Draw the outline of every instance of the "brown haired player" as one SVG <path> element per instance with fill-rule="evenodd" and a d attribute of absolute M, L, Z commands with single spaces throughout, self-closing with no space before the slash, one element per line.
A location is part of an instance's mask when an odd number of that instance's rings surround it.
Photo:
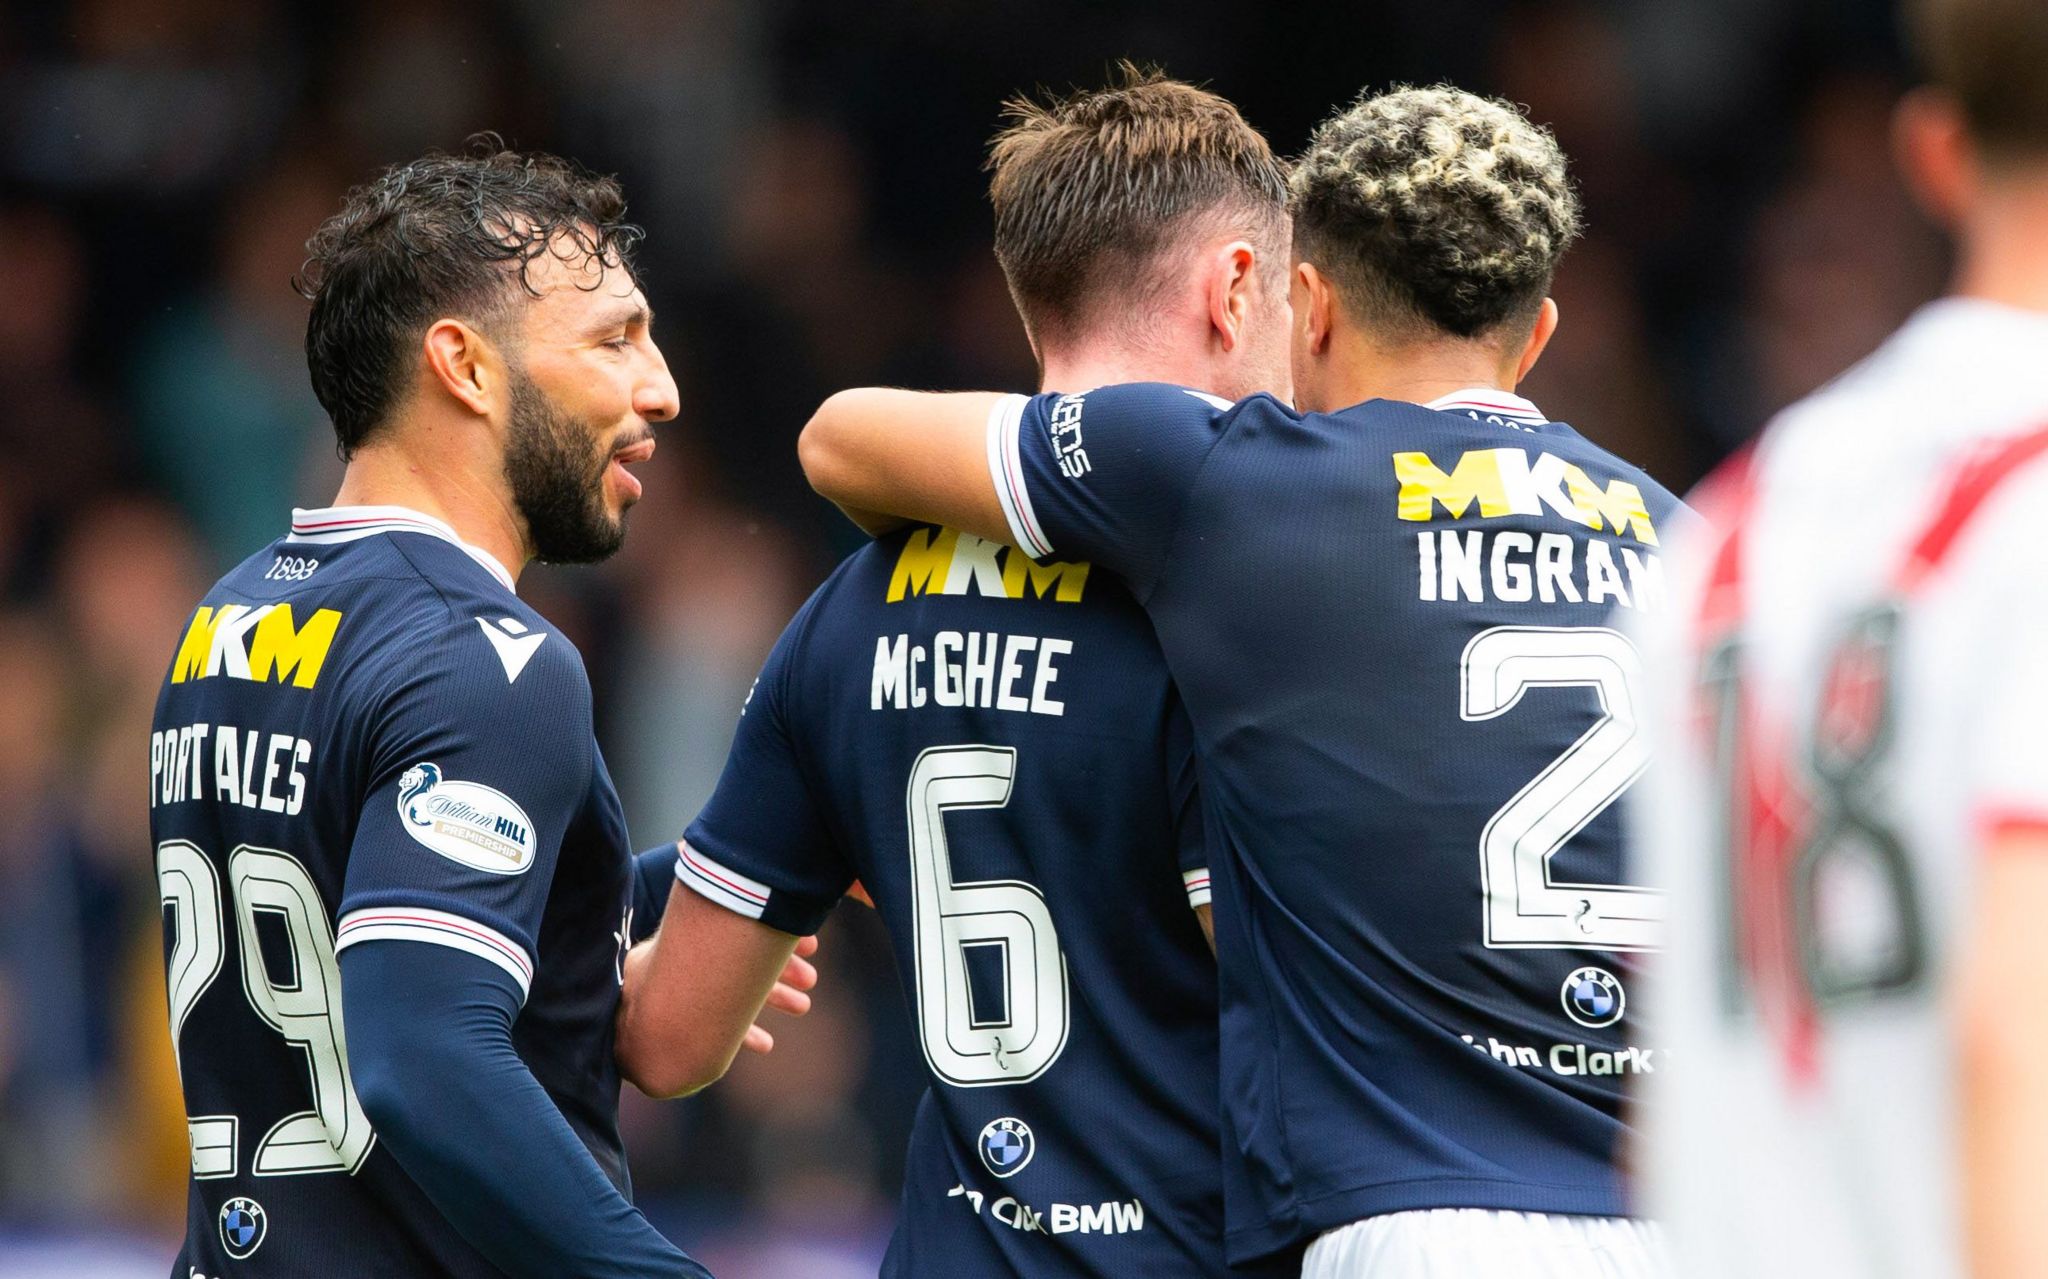
<path fill-rule="evenodd" d="M 1895 131 L 1903 173 L 1929 212 L 1953 232 L 1959 257 L 1950 295 L 1925 307 L 1862 364 L 1776 418 L 1750 452 L 1701 491 L 1717 532 L 1674 559 L 1674 596 L 1648 652 L 1667 768 L 1643 803 L 1644 845 L 1673 892 L 1672 937 L 1659 1006 L 1674 1057 L 1649 1094 L 1651 1197 L 1692 1275 L 2007 1278 L 2047 1275 L 2048 953 L 2040 938 L 2048 903 L 2048 401 L 2048 19 L 2041 0 L 1922 0 L 1909 10 L 1929 81 L 1899 104 Z"/>
<path fill-rule="evenodd" d="M 468 155 L 426 155 L 354 190 L 308 246 L 308 367 L 348 464 L 335 506 L 293 512 L 288 530 L 209 589 L 169 666 L 150 736 L 151 828 L 163 905 L 170 1022 L 189 1119 L 191 1181 L 178 1275 L 705 1276 L 634 1208 L 618 1128 L 611 1026 L 636 874 L 619 804 L 592 735 L 590 690 L 577 650 L 514 592 L 529 560 L 597 560 L 617 548 L 641 484 L 626 469 L 653 452 L 653 426 L 676 414 L 676 388 L 652 334 L 619 185 L 549 155 L 506 151 L 488 136 Z"/>
<path fill-rule="evenodd" d="M 1579 219 L 1556 142 L 1509 106 L 1450 89 L 1406 89 L 1365 99 L 1321 125 L 1293 176 L 1293 380 L 1303 411 L 1267 395 L 1215 405 L 1172 385 L 1115 385 L 1036 398 L 845 391 L 820 408 L 801 445 L 812 483 L 846 506 L 947 520 L 1047 558 L 1084 557 L 1126 582 L 1151 619 L 1194 726 L 1211 840 L 1227 1130 L 1250 1176 L 1227 1206 L 1230 1255 L 1248 1261 L 1310 1241 L 1303 1273 L 1312 1276 L 1653 1275 L 1659 1266 L 1655 1233 L 1629 1218 L 1611 1158 L 1623 1131 L 1621 1080 L 1662 1063 L 1629 989 L 1635 955 L 1658 944 L 1662 898 L 1627 882 L 1616 801 L 1645 766 L 1630 690 L 1637 657 L 1609 616 L 1658 606 L 1660 536 L 1681 508 L 1650 479 L 1512 393 L 1557 326 L 1548 284 Z"/>
<path fill-rule="evenodd" d="M 1188 726 L 1146 617 L 1116 580 L 1078 558 L 1043 564 L 969 531 L 924 525 L 898 530 L 847 560 L 786 629 L 750 694 L 719 789 L 685 836 L 666 926 L 629 968 L 620 1024 L 620 1058 L 634 1079 L 677 1092 L 691 1087 L 693 1021 L 709 1003 L 758 1008 L 772 962 L 736 972 L 731 956 L 785 954 L 858 878 L 887 922 L 933 1084 L 912 1131 L 899 1223 L 883 1268 L 885 1275 L 1224 1275 L 1215 967 L 1194 912 L 1207 912 L 1208 878 Z M 1263 139 L 1215 94 L 1126 67 L 1111 87 L 1043 104 L 1016 102 L 991 156 L 998 252 L 1050 389 L 1079 392 L 1103 382 L 1155 376 L 1199 388 L 1202 407 L 1261 388 L 1285 389 L 1285 177 Z"/>

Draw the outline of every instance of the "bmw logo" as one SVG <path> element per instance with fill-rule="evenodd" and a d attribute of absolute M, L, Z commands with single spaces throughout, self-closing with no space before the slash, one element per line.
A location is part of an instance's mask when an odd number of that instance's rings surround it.
<path fill-rule="evenodd" d="M 978 1150 L 985 1165 L 995 1177 L 1006 1178 L 1016 1173 L 1029 1163 L 1035 1151 L 1035 1143 L 1030 1126 L 1018 1119 L 1006 1117 L 993 1120 L 982 1129 L 978 1141 Z"/>
<path fill-rule="evenodd" d="M 229 1199 L 219 1214 L 219 1233 L 223 1246 L 230 1257 L 237 1260 L 248 1258 L 262 1244 L 267 1232 L 267 1214 L 261 1205 L 252 1199 L 244 1197 Z"/>
<path fill-rule="evenodd" d="M 1588 966 L 1576 969 L 1565 980 L 1561 994 L 1562 1006 L 1569 1017 L 1579 1025 L 1592 1029 L 1601 1029 L 1613 1025 L 1622 1019 L 1625 1009 L 1625 995 L 1622 985 L 1612 974 L 1601 968 Z"/>

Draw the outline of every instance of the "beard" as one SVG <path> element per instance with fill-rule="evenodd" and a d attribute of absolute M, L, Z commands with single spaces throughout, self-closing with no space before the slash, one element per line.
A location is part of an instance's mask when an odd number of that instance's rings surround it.
<path fill-rule="evenodd" d="M 614 516 L 605 503 L 605 476 L 611 460 L 611 448 L 601 445 L 593 457 L 590 431 L 564 416 L 521 369 L 512 371 L 512 398 L 505 466 L 512 497 L 527 526 L 536 557 L 545 562 L 561 564 L 591 563 L 607 558 L 620 548 L 625 534 L 624 513 Z"/>

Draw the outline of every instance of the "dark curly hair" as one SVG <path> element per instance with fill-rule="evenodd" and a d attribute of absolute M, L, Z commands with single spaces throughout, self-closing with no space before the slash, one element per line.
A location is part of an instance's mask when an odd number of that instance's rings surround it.
<path fill-rule="evenodd" d="M 1290 177 L 1296 254 L 1326 272 L 1360 321 L 1405 333 L 1440 331 L 1467 338 L 1489 333 L 1510 321 L 1532 321 L 1565 248 L 1580 232 L 1579 206 L 1555 137 L 1508 103 L 1441 86 L 1423 89 L 1401 87 L 1360 101 L 1319 126 Z"/>
<path fill-rule="evenodd" d="M 312 302 L 305 349 L 313 390 L 334 423 L 340 454 L 346 460 L 379 428 L 414 375 L 413 353 L 425 329 L 442 317 L 460 317 L 499 338 L 517 286 L 538 297 L 527 270 L 543 252 L 576 259 L 589 257 L 630 273 L 642 229 L 624 220 L 626 204 L 619 183 L 554 155 L 510 150 L 495 133 L 469 138 L 466 155 L 436 152 L 388 170 L 346 194 L 341 210 L 320 226 L 307 243 L 308 259 L 292 285 Z"/>
<path fill-rule="evenodd" d="M 1286 175 L 1268 144 L 1229 101 L 1213 93 L 1123 60 L 1108 87 L 1044 101 L 1019 96 L 1004 104 L 1005 125 L 992 142 L 989 160 L 996 253 L 1025 324 L 1038 339 L 1070 339 L 1099 319 L 1096 306 L 1114 289 L 1120 317 L 1146 313 L 1147 291 L 1157 291 L 1157 258 L 1193 225 L 1226 224 L 1257 240 L 1275 271 L 1284 268 Z"/>

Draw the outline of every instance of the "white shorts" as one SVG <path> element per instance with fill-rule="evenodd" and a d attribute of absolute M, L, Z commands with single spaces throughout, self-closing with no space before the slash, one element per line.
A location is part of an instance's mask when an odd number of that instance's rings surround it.
<path fill-rule="evenodd" d="M 1512 1275 L 1519 1279 L 1665 1279 L 1673 1273 L 1661 1234 L 1654 1224 L 1629 1218 L 1556 1215 L 1477 1209 L 1439 1209 L 1383 1214 L 1325 1232 L 1307 1250 L 1301 1279 L 1470 1279 L 1477 1276 Z"/>

